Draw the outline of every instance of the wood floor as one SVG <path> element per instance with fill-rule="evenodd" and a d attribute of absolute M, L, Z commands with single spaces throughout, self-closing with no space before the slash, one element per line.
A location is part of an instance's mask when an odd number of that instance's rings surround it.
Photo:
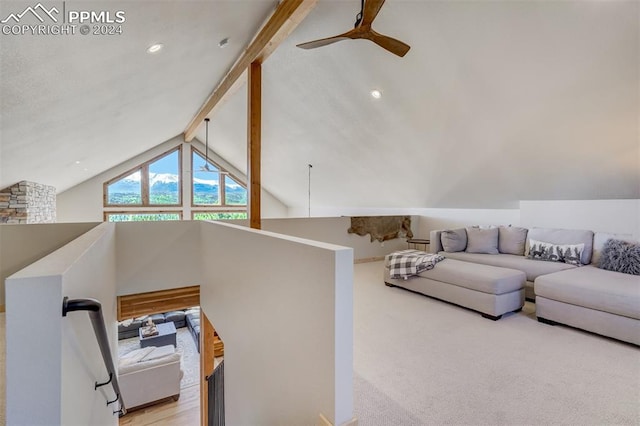
<path fill-rule="evenodd" d="M 169 401 L 133 411 L 120 418 L 119 425 L 125 426 L 161 425 L 172 426 L 178 425 L 181 426 L 196 426 L 200 425 L 200 398 L 199 383 L 181 390 L 181 394 L 178 401 L 169 400 Z"/>

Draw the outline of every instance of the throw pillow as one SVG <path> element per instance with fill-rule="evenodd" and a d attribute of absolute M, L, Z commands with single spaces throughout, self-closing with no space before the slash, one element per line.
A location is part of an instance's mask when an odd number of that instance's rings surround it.
<path fill-rule="evenodd" d="M 636 243 L 613 239 L 609 239 L 604 245 L 600 259 L 600 268 L 607 270 L 635 275 L 640 275 L 640 243 Z"/>
<path fill-rule="evenodd" d="M 466 228 L 467 238 L 467 246 L 465 251 L 471 253 L 475 253 L 498 254 L 498 242 L 499 228 L 491 228 L 483 229 L 470 227 L 472 228 Z"/>
<path fill-rule="evenodd" d="M 599 232 L 595 232 L 593 240 L 593 251 L 591 261 L 592 266 L 600 267 L 600 259 L 605 245 L 608 240 L 612 239 L 625 241 L 633 243 L 639 243 L 640 241 L 634 240 L 631 234 L 618 234 Z"/>
<path fill-rule="evenodd" d="M 582 253 L 584 250 L 584 243 L 576 244 L 568 244 L 560 245 L 529 239 L 529 253 L 527 257 L 531 259 L 549 261 L 561 262 L 578 266 L 582 266 L 581 259 Z"/>
<path fill-rule="evenodd" d="M 445 252 L 457 252 L 464 251 L 467 245 L 467 234 L 464 228 L 449 230 L 445 230 L 441 232 L 441 243 L 443 248 Z"/>
<path fill-rule="evenodd" d="M 510 227 L 500 226 L 499 231 L 498 248 L 500 253 L 519 255 L 524 255 L 525 248 L 528 229 L 517 227 Z"/>

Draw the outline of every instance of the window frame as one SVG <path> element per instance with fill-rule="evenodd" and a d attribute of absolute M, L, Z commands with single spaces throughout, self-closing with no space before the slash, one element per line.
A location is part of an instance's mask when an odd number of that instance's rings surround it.
<path fill-rule="evenodd" d="M 195 204 L 193 187 L 194 171 L 194 164 L 193 157 L 195 152 L 202 157 L 207 162 L 207 156 L 193 145 L 191 148 L 190 162 L 191 172 L 190 180 L 191 196 L 191 207 L 197 209 L 199 208 L 206 209 L 206 211 L 196 211 L 199 212 L 218 212 L 222 213 L 227 212 L 232 212 L 236 208 L 241 209 L 248 212 L 248 204 L 226 204 L 226 176 L 231 177 L 234 181 L 248 192 L 247 186 L 241 180 L 214 161 L 209 158 L 208 161 L 219 170 L 219 194 L 220 204 Z"/>
<path fill-rule="evenodd" d="M 183 146 L 179 145 L 152 158 L 133 168 L 128 170 L 109 180 L 103 183 L 103 208 L 141 207 L 150 208 L 165 207 L 183 207 L 183 202 L 182 147 Z M 149 175 L 149 165 L 164 157 L 172 154 L 177 151 L 178 153 L 178 199 L 177 203 L 169 204 L 150 204 L 150 198 Z M 138 171 L 141 173 L 141 204 L 112 204 L 108 203 L 108 187 L 112 184 Z"/>
<path fill-rule="evenodd" d="M 130 210 L 126 211 L 103 211 L 103 222 L 109 222 L 109 215 L 145 215 L 168 214 L 178 214 L 178 221 L 183 220 L 183 210 L 164 210 L 160 211 L 136 210 Z M 111 222 L 114 223 L 124 223 L 122 222 Z"/>
<path fill-rule="evenodd" d="M 194 215 L 201 213 L 209 213 L 213 214 L 224 213 L 245 213 L 247 216 L 247 218 L 243 219 L 218 219 L 221 220 L 248 220 L 248 213 L 247 209 L 226 209 L 224 210 L 192 210 L 191 213 L 191 220 L 208 220 L 206 219 L 195 219 Z"/>

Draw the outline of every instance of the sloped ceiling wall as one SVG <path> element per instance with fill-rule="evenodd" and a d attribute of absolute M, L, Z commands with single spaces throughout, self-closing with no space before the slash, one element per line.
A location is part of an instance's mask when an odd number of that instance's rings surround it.
<path fill-rule="evenodd" d="M 307 52 L 293 48 L 296 43 L 334 34 L 349 27 L 353 3 L 322 2 L 264 66 L 264 183 L 290 205 L 306 206 L 308 163 L 312 163 L 312 205 L 317 206 L 517 208 L 518 200 L 636 198 L 640 196 L 639 80 L 639 3 L 633 2 L 433 2 L 388 1 L 374 25 L 378 31 L 404 40 L 413 47 L 402 60 L 365 41 L 347 41 Z M 220 139 L 220 153 L 234 163 L 244 163 L 245 123 L 236 123 L 234 118 L 243 115 L 246 103 L 244 91 L 212 120 Z M 383 92 L 382 100 L 373 100 L 368 92 L 375 87 Z"/>
<path fill-rule="evenodd" d="M 277 5 L 275 0 L 257 1 L 215 0 L 205 1 L 66 1 L 66 11 L 108 11 L 113 18 L 116 11 L 123 11 L 126 21 L 121 24 L 122 34 L 104 35 L 81 35 L 77 24 L 76 34 L 67 36 L 17 35 L 0 34 L 0 137 L 0 188 L 23 179 L 49 184 L 62 191 L 123 162 L 181 133 L 202 103 L 252 38 L 256 30 Z M 33 1 L 1 1 L 0 19 L 34 5 Z M 145 50 L 154 43 L 164 43 L 164 50 L 151 56 Z M 63 11 L 63 1 L 49 1 L 45 5 Z M 224 36 L 233 41 L 223 49 L 218 48 L 218 43 Z M 21 23 L 40 24 L 34 17 L 26 15 Z"/>
<path fill-rule="evenodd" d="M 606 2 L 417 1 L 387 0 L 373 27 L 413 46 L 405 58 L 398 58 L 366 41 L 347 41 L 307 52 L 294 44 L 344 32 L 352 26 L 360 1 L 322 1 L 263 66 L 263 185 L 291 207 L 307 207 L 307 164 L 312 163 L 312 202 L 314 207 L 441 207 L 510 208 L 527 199 L 597 199 L 640 198 L 640 3 L 634 1 Z M 104 41 L 102 53 L 92 53 L 80 39 L 51 51 L 32 40 L 2 46 L 2 184 L 19 177 L 55 185 L 62 190 L 89 177 L 73 172 L 74 155 L 80 149 L 94 174 L 180 133 L 233 59 L 227 50 L 210 51 L 211 43 L 240 28 L 246 41 L 275 2 L 252 1 L 214 2 L 153 2 L 151 16 L 132 3 L 125 4 L 132 17 L 137 9 L 142 30 L 133 28 L 115 47 Z M 240 170 L 246 170 L 246 92 L 243 88 L 212 116 L 211 139 L 215 150 Z M 159 32 L 165 35 L 166 56 L 133 58 Z M 380 101 L 368 96 L 373 88 L 384 92 Z M 229 45 L 236 57 L 242 47 Z M 53 90 L 42 82 L 56 83 Z M 197 136 L 204 141 L 204 128 Z"/>

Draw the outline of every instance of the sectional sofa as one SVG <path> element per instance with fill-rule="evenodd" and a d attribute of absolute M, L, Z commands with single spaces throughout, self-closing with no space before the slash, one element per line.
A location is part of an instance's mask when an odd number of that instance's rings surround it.
<path fill-rule="evenodd" d="M 186 326 L 186 311 L 182 310 L 180 311 L 175 311 L 164 313 L 155 314 L 127 320 L 118 323 L 118 340 L 121 340 L 129 338 L 138 337 L 140 327 L 146 323 L 149 317 L 156 324 L 168 322 L 174 322 L 176 329 Z"/>
<path fill-rule="evenodd" d="M 430 251 L 446 257 L 435 268 L 410 278 L 392 278 L 386 266 L 383 279 L 387 285 L 401 287 L 479 311 L 488 318 L 499 319 L 502 314 L 521 309 L 525 298 L 536 302 L 536 314 L 539 321 L 549 324 L 564 324 L 634 344 L 640 346 L 640 277 L 634 264 L 636 257 L 627 260 L 632 263 L 631 274 L 602 269 L 600 263 L 606 245 L 619 238 L 628 240 L 628 236 L 619 236 L 583 230 L 505 227 L 471 227 L 449 230 L 437 230 L 430 233 Z M 638 243 L 628 242 L 630 256 L 637 256 L 640 251 Z M 518 300 L 518 280 L 521 280 L 522 302 Z"/>

